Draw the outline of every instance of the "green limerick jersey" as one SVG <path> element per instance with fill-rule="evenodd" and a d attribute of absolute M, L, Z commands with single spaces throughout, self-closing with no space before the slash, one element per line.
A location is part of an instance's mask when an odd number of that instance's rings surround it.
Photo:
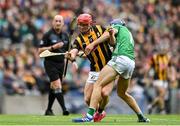
<path fill-rule="evenodd" d="M 134 54 L 134 41 L 131 33 L 125 26 L 117 25 L 113 25 L 113 28 L 117 29 L 118 31 L 116 34 L 116 43 L 115 50 L 114 50 L 112 55 L 114 56 L 118 56 L 121 55 L 126 56 L 133 60 L 135 59 Z"/>

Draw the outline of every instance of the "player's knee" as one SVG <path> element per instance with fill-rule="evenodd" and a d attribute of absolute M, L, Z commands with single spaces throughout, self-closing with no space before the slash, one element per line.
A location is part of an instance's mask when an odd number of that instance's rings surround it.
<path fill-rule="evenodd" d="M 84 99 L 85 102 L 89 107 L 90 103 L 90 98 L 86 97 Z"/>
<path fill-rule="evenodd" d="M 117 92 L 118 96 L 123 99 L 125 99 L 126 95 L 126 93 L 124 92 Z"/>
<path fill-rule="evenodd" d="M 100 90 L 98 89 L 103 88 L 102 85 L 101 86 L 98 82 L 97 84 L 94 84 L 93 89 L 94 90 L 98 90 L 96 89 Z"/>
<path fill-rule="evenodd" d="M 101 95 L 102 93 L 102 97 L 108 97 L 109 96 L 109 92 L 106 90 L 102 90 Z"/>

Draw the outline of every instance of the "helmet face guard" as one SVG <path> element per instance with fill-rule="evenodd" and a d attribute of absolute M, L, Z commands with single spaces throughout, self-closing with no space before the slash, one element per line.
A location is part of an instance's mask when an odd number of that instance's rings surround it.
<path fill-rule="evenodd" d="M 77 19 L 77 23 L 80 24 L 92 24 L 92 16 L 89 14 L 80 14 Z"/>
<path fill-rule="evenodd" d="M 111 21 L 110 24 L 110 25 L 114 25 L 118 24 L 124 26 L 126 26 L 126 24 L 124 20 L 120 19 L 115 19 Z"/>

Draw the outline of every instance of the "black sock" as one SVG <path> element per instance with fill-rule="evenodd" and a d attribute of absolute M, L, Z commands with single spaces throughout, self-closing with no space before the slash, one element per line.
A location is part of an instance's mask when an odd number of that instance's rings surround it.
<path fill-rule="evenodd" d="M 166 110 L 163 108 L 159 108 L 158 113 L 160 113 Z"/>
<path fill-rule="evenodd" d="M 64 101 L 64 97 L 62 92 L 61 89 L 58 89 L 54 90 L 54 93 L 58 101 L 62 108 L 63 112 L 66 111 L 65 102 Z"/>
<path fill-rule="evenodd" d="M 141 119 L 145 118 L 143 114 L 141 113 L 136 113 L 138 117 L 138 119 Z"/>
<path fill-rule="evenodd" d="M 98 111 L 98 113 L 102 113 L 104 109 L 99 108 Z"/>
<path fill-rule="evenodd" d="M 52 89 L 50 89 L 49 94 L 48 101 L 48 105 L 47 110 L 51 110 L 53 104 L 55 99 L 55 97 L 54 93 Z"/>

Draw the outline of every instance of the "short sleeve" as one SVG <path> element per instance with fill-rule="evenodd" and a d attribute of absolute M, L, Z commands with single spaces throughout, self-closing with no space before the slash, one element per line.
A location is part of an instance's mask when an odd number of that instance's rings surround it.
<path fill-rule="evenodd" d="M 47 33 L 45 34 L 44 35 L 40 41 L 39 44 L 40 49 L 42 47 L 43 47 L 47 46 L 48 38 L 48 34 Z"/>

